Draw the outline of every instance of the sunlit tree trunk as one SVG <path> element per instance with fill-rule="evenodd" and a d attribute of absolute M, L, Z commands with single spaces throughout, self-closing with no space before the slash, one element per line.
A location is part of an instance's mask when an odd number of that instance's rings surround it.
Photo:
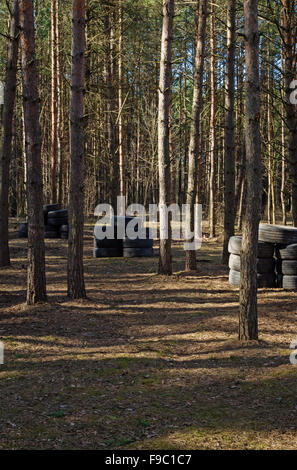
<path fill-rule="evenodd" d="M 167 208 L 170 204 L 171 195 L 170 174 L 169 122 L 169 118 L 171 94 L 171 69 L 172 47 L 173 22 L 174 12 L 174 0 L 163 0 L 163 20 L 161 44 L 160 78 L 159 83 L 158 127 L 158 150 L 159 172 L 159 193 L 160 215 L 160 245 L 159 268 L 159 274 L 172 275 L 171 239 L 171 228 L 167 216 Z"/>
<path fill-rule="evenodd" d="M 190 137 L 188 160 L 189 164 L 188 173 L 187 198 L 186 203 L 190 206 L 189 219 L 187 222 L 191 231 L 194 232 L 195 222 L 195 206 L 197 191 L 197 174 L 199 143 L 200 119 L 202 109 L 203 73 L 204 69 L 205 49 L 206 28 L 207 6 L 208 0 L 201 0 L 197 2 L 197 8 L 199 20 L 195 56 L 194 75 L 193 96 L 191 122 Z M 186 263 L 185 267 L 186 271 L 196 270 L 197 266 L 195 250 L 186 250 Z M 188 242 L 192 242 L 194 240 L 187 240 Z"/>
<path fill-rule="evenodd" d="M 38 77 L 36 62 L 34 20 L 34 7 L 33 0 L 20 0 L 21 51 L 22 53 L 22 73 L 23 95 L 25 147 L 27 166 L 27 189 L 28 211 L 28 267 L 27 290 L 27 302 L 29 305 L 46 300 L 45 257 L 44 234 L 43 205 L 42 164 L 41 166 L 41 134 L 39 120 L 40 113 L 39 108 Z"/>
<path fill-rule="evenodd" d="M 257 258 L 258 232 L 261 209 L 261 189 L 262 185 L 261 164 L 260 110 L 259 52 L 258 6 L 258 0 L 244 0 L 245 33 L 246 65 L 245 122 L 246 156 L 246 207 L 244 217 L 244 223 L 241 256 L 240 310 L 239 315 L 239 340 L 258 340 L 257 285 Z"/>

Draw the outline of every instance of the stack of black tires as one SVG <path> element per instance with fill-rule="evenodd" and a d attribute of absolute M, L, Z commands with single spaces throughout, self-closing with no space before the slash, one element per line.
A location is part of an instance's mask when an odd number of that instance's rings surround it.
<path fill-rule="evenodd" d="M 292 290 L 297 290 L 297 244 L 292 244 L 287 246 L 283 245 L 279 245 L 276 250 L 277 258 L 277 274 L 278 286 L 285 289 Z"/>
<path fill-rule="evenodd" d="M 142 228 L 146 238 L 141 238 L 129 239 L 131 238 L 118 239 L 118 231 L 119 217 L 113 217 L 114 233 L 114 239 L 105 238 L 101 240 L 94 238 L 94 257 L 99 258 L 124 257 L 154 257 L 153 244 L 153 239 L 149 238 L 149 229 Z M 135 218 L 131 217 L 125 217 L 125 230 L 129 222 Z M 109 227 L 102 227 L 102 230 L 108 232 Z"/>
<path fill-rule="evenodd" d="M 275 261 L 274 256 L 274 245 L 272 244 L 259 241 L 258 246 L 257 273 L 257 282 L 259 288 L 272 288 L 276 287 Z M 229 265 L 230 270 L 229 277 L 229 281 L 231 285 L 238 287 L 240 284 L 240 277 L 241 263 L 240 256 L 242 241 L 242 236 L 236 236 L 230 238 L 229 245 L 229 254 L 230 252 Z"/>
<path fill-rule="evenodd" d="M 28 238 L 28 223 L 26 222 L 24 222 L 19 225 L 19 230 L 18 234 L 19 238 Z"/>
<path fill-rule="evenodd" d="M 283 288 L 287 290 L 297 290 L 297 228 L 293 227 L 265 224 L 260 224 L 259 229 L 258 256 L 257 269 L 258 287 L 272 288 L 277 287 Z M 229 280 L 230 284 L 236 286 L 240 286 L 240 256 L 242 237 L 231 237 L 229 244 L 229 250 L 230 254 L 229 265 L 230 269 Z"/>
<path fill-rule="evenodd" d="M 117 228 L 115 225 L 114 230 L 114 239 L 105 238 L 101 240 L 94 237 L 94 258 L 104 258 L 123 257 L 123 243 L 122 239 L 117 239 Z M 106 227 L 102 227 L 102 232 L 107 232 L 109 228 L 107 225 Z"/>
<path fill-rule="evenodd" d="M 149 233 L 149 229 L 145 229 L 146 238 L 138 238 L 132 239 L 126 238 L 123 241 L 123 256 L 128 258 L 135 257 L 154 257 L 153 243 L 153 239 L 151 239 Z"/>
<path fill-rule="evenodd" d="M 44 235 L 46 239 L 54 239 L 59 238 L 64 239 L 68 239 L 69 230 L 68 219 L 68 211 L 65 209 L 59 209 L 59 204 L 50 204 L 43 207 L 44 225 L 45 231 Z M 19 238 L 28 238 L 28 223 L 26 222 L 20 224 L 19 229 Z"/>
<path fill-rule="evenodd" d="M 297 228 L 294 227 L 271 225 L 260 225 L 259 232 L 259 238 L 267 240 L 275 244 L 275 252 L 277 261 L 276 263 L 277 279 L 278 287 L 290 290 L 297 290 Z"/>
<path fill-rule="evenodd" d="M 68 213 L 67 209 L 59 209 L 59 204 L 53 204 L 51 205 L 45 205 L 43 210 L 44 216 L 45 233 L 45 237 L 50 239 L 59 238 L 67 239 L 69 232 L 68 217 Z"/>

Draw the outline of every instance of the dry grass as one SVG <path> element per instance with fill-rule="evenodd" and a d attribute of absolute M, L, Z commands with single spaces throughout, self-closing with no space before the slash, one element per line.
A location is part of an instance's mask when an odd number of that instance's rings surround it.
<path fill-rule="evenodd" d="M 82 302 L 70 302 L 66 296 L 66 241 L 47 241 L 47 274 L 49 302 L 32 308 L 25 305 L 26 241 L 16 239 L 12 232 L 12 267 L 0 270 L 1 290 L 0 338 L 5 344 L 5 365 L 0 366 L 1 403 L 0 420 L 0 449 L 116 449 L 296 449 L 296 368 L 289 363 L 289 344 L 296 336 L 296 294 L 277 290 L 260 290 L 259 296 L 261 342 L 242 345 L 237 342 L 238 291 L 228 285 L 227 269 L 220 265 L 220 245 L 215 242 L 205 242 L 199 255 L 199 272 L 188 276 L 183 273 L 183 250 L 176 245 L 174 251 L 174 276 L 168 279 L 156 275 L 157 259 L 121 259 L 101 260 L 92 258 L 91 228 L 86 228 L 85 269 L 89 300 Z"/>

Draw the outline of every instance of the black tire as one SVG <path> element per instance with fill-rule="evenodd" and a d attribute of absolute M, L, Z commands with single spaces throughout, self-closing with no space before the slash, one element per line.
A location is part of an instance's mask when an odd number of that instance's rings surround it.
<path fill-rule="evenodd" d="M 60 209 L 62 210 L 57 210 L 48 212 L 48 217 L 49 219 L 58 218 L 67 218 L 68 216 L 68 210 L 66 209 Z"/>
<path fill-rule="evenodd" d="M 63 225 L 68 225 L 68 219 L 64 217 L 65 218 L 48 218 L 47 224 L 50 226 L 59 227 Z"/>
<path fill-rule="evenodd" d="M 274 252 L 274 246 L 273 244 L 265 243 L 260 241 L 258 244 L 258 257 L 261 258 L 273 258 Z M 242 237 L 240 236 L 235 236 L 230 238 L 228 247 L 229 253 L 236 255 L 240 255 L 242 243 Z"/>
<path fill-rule="evenodd" d="M 274 273 L 267 273 L 263 274 L 257 274 L 257 280 L 258 288 L 272 288 L 276 287 L 276 277 Z M 240 272 L 234 270 L 230 270 L 229 275 L 229 283 L 235 287 L 239 287 L 240 285 Z"/>
<path fill-rule="evenodd" d="M 297 260 L 278 260 L 277 263 L 277 272 L 285 276 L 297 276 Z"/>
<path fill-rule="evenodd" d="M 48 204 L 43 206 L 44 224 L 47 225 L 48 223 L 48 213 L 50 212 L 59 210 L 59 204 Z"/>
<path fill-rule="evenodd" d="M 134 240 L 129 239 L 125 239 L 123 243 L 124 250 L 126 248 L 153 248 L 154 241 L 153 240 L 148 238 L 146 239 L 140 239 L 138 238 Z"/>
<path fill-rule="evenodd" d="M 27 239 L 28 237 L 28 233 L 20 231 L 19 230 L 18 237 L 18 238 L 23 239 Z"/>
<path fill-rule="evenodd" d="M 93 253 L 95 258 L 108 258 L 119 257 L 123 257 L 123 250 L 116 248 L 96 248 Z"/>
<path fill-rule="evenodd" d="M 62 224 L 59 228 L 59 232 L 69 232 L 69 225 L 67 224 L 63 225 Z"/>
<path fill-rule="evenodd" d="M 57 231 L 53 232 L 55 231 L 48 231 L 50 232 L 45 232 L 44 237 L 46 239 L 54 239 L 59 238 L 59 235 Z"/>
<path fill-rule="evenodd" d="M 67 232 L 60 232 L 59 235 L 61 239 L 68 239 L 69 237 L 69 233 Z"/>
<path fill-rule="evenodd" d="M 274 258 L 258 258 L 257 261 L 257 273 L 261 274 L 270 273 L 274 273 L 275 269 L 275 262 Z M 240 271 L 241 267 L 240 256 L 238 255 L 231 254 L 229 260 L 229 267 L 231 270 Z"/>
<path fill-rule="evenodd" d="M 114 239 L 105 239 L 101 240 L 94 238 L 94 247 L 95 249 L 100 248 L 115 249 L 122 250 L 123 248 L 123 242 L 122 240 Z"/>
<path fill-rule="evenodd" d="M 28 238 L 28 232 L 24 231 L 19 230 L 21 231 L 18 232 L 18 236 L 20 239 L 24 238 Z"/>
<path fill-rule="evenodd" d="M 128 258 L 135 257 L 152 257 L 154 256 L 154 252 L 153 248 L 124 248 L 123 253 L 124 257 Z"/>
<path fill-rule="evenodd" d="M 46 232 L 58 232 L 57 227 L 50 225 L 45 225 L 44 230 Z"/>
<path fill-rule="evenodd" d="M 297 260 L 297 244 L 294 244 L 286 246 L 284 245 L 278 245 L 276 248 L 276 254 L 277 258 L 284 260 Z"/>
<path fill-rule="evenodd" d="M 43 206 L 43 212 L 47 214 L 49 212 L 55 211 L 59 210 L 59 204 L 48 204 Z"/>
<path fill-rule="evenodd" d="M 259 229 L 259 240 L 264 242 L 278 244 L 288 245 L 297 243 L 297 228 L 295 227 L 282 226 L 276 225 L 260 224 Z"/>
<path fill-rule="evenodd" d="M 21 223 L 19 226 L 18 237 L 21 238 L 28 238 L 28 223 Z"/>
<path fill-rule="evenodd" d="M 297 290 L 297 276 L 288 276 L 286 275 L 282 277 L 282 288 L 286 290 Z"/>

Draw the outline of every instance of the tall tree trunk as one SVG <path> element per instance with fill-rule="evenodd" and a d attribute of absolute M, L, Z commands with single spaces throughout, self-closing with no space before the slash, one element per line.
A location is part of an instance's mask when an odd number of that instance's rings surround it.
<path fill-rule="evenodd" d="M 206 26 L 207 10 L 208 0 L 199 0 L 197 3 L 197 10 L 199 21 L 198 26 L 196 47 L 195 54 L 194 77 L 192 110 L 188 159 L 189 164 L 188 173 L 188 179 L 186 203 L 190 206 L 189 219 L 187 223 L 193 234 L 195 227 L 195 206 L 197 191 L 197 171 L 199 152 L 199 140 L 200 122 L 203 100 L 202 96 L 203 88 L 203 79 L 205 52 Z M 185 267 L 186 271 L 192 271 L 197 269 L 196 250 L 186 250 L 186 263 Z M 190 243 L 194 240 L 186 240 Z"/>
<path fill-rule="evenodd" d="M 61 64 L 60 41 L 60 27 L 59 14 L 60 0 L 56 0 L 56 57 L 57 79 L 57 152 L 58 158 L 57 156 L 58 167 L 59 179 L 58 202 L 61 207 L 63 203 L 63 162 L 61 142 L 62 142 L 62 91 L 61 68 Z"/>
<path fill-rule="evenodd" d="M 228 0 L 227 27 L 227 67 L 225 79 L 225 104 L 224 153 L 224 240 L 222 260 L 223 264 L 228 264 L 229 255 L 228 250 L 229 239 L 234 235 L 235 215 L 235 156 L 234 133 L 234 112 L 235 80 L 235 61 L 236 39 L 236 0 Z"/>
<path fill-rule="evenodd" d="M 282 217 L 282 221 L 283 225 L 287 225 L 286 201 L 286 196 L 285 192 L 286 186 L 286 147 L 285 124 L 285 108 L 284 104 L 285 100 L 285 95 L 284 88 L 283 86 L 281 97 L 282 95 L 281 114 L 282 119 L 281 122 L 282 133 L 281 144 L 281 153 L 282 157 L 281 166 L 281 195 Z M 284 69 L 283 50 L 282 46 L 281 60 L 281 64 L 282 76 L 284 76 Z M 282 79 L 283 85 L 285 80 Z"/>
<path fill-rule="evenodd" d="M 239 316 L 239 340 L 258 340 L 257 289 L 257 255 L 258 233 L 261 209 L 261 185 L 262 181 L 261 166 L 260 111 L 259 53 L 258 5 L 258 0 L 244 0 L 245 33 L 246 63 L 245 125 L 246 153 L 246 208 L 244 218 L 244 224 L 241 257 L 240 309 Z"/>
<path fill-rule="evenodd" d="M 18 0 L 13 0 L 10 23 L 9 34 L 9 38 L 5 79 L 4 98 L 4 102 L 2 120 L 2 129 L 1 134 L 2 136 L 0 160 L 0 266 L 6 266 L 10 264 L 8 223 L 9 219 L 9 178 L 10 164 L 12 153 L 13 119 L 16 92 L 17 66 L 19 38 L 19 9 Z"/>
<path fill-rule="evenodd" d="M 188 164 L 187 159 L 188 155 L 188 123 L 187 100 L 187 88 L 188 90 L 187 83 L 187 43 L 185 39 L 185 52 L 183 78 L 183 118 L 184 138 L 184 142 L 183 175 L 183 191 L 181 195 L 181 202 L 184 203 L 186 202 L 186 196 L 187 180 Z"/>
<path fill-rule="evenodd" d="M 173 22 L 174 12 L 174 0 L 163 0 L 163 20 L 161 44 L 160 78 L 159 83 L 158 128 L 158 150 L 159 172 L 159 184 L 160 224 L 160 245 L 159 268 L 159 274 L 172 275 L 171 232 L 170 221 L 168 224 L 167 209 L 170 204 L 171 193 L 170 176 L 170 159 L 169 136 L 169 117 L 171 94 L 171 69 L 172 47 Z"/>
<path fill-rule="evenodd" d="M 274 136 L 273 133 L 273 118 L 272 120 L 273 104 L 272 92 L 273 88 L 273 78 L 271 72 L 271 67 L 270 63 L 271 59 L 270 46 L 269 42 L 268 51 L 268 86 L 267 109 L 267 130 L 268 142 L 267 146 L 268 156 L 268 223 L 276 224 L 276 211 L 275 204 L 276 206 L 275 196 L 274 173 L 273 143 Z"/>
<path fill-rule="evenodd" d="M 216 61 L 216 45 L 215 22 L 215 4 L 211 3 L 210 33 L 210 50 L 211 48 L 210 56 L 210 109 L 210 140 L 209 144 L 210 154 L 210 169 L 209 192 L 209 224 L 210 238 L 214 238 L 216 234 L 216 209 L 215 205 L 216 193 L 216 186 L 217 188 L 216 179 L 217 155 L 216 128 L 216 100 L 217 96 Z"/>
<path fill-rule="evenodd" d="M 45 257 L 44 234 L 43 205 L 42 165 L 41 164 L 41 134 L 39 120 L 39 112 L 38 73 L 36 63 L 34 22 L 34 9 L 33 0 L 20 0 L 20 15 L 21 37 L 22 63 L 23 101 L 25 134 L 25 146 L 27 165 L 27 189 L 28 211 L 28 267 L 27 290 L 27 303 L 30 305 L 46 300 Z"/>
<path fill-rule="evenodd" d="M 83 242 L 84 220 L 84 109 L 85 62 L 85 0 L 72 0 L 72 59 L 71 82 L 71 108 L 70 112 L 71 128 L 71 158 L 70 181 L 69 222 L 68 265 L 68 297 L 75 299 L 80 299 L 86 297 L 84 278 L 83 261 Z"/>
<path fill-rule="evenodd" d="M 104 73 L 106 104 L 106 127 L 107 131 L 106 134 L 108 146 L 108 155 L 110 172 L 109 181 L 110 202 L 115 210 L 116 207 L 119 186 L 119 179 L 118 156 L 116 150 L 116 144 L 117 138 L 115 118 L 115 104 L 114 53 L 114 36 L 111 11 L 110 5 L 104 3 L 106 11 L 104 21 L 106 44 L 106 48 Z"/>
<path fill-rule="evenodd" d="M 122 56 L 123 52 L 123 1 L 119 0 L 119 52 L 118 65 L 119 83 L 118 94 L 119 116 L 118 120 L 119 140 L 119 162 L 120 184 L 120 195 L 123 196 L 125 195 L 125 171 L 124 138 L 124 130 L 123 107 L 123 60 Z"/>
<path fill-rule="evenodd" d="M 52 203 L 57 203 L 57 179 L 58 157 L 58 78 L 57 55 L 57 0 L 52 0 L 51 3 L 51 159 L 52 163 L 51 186 L 51 195 Z"/>
<path fill-rule="evenodd" d="M 286 98 L 285 105 L 287 118 L 288 136 L 288 158 L 290 178 L 292 186 L 292 213 L 294 226 L 297 226 L 297 116 L 295 104 L 291 102 L 290 98 L 292 91 L 291 85 L 292 81 L 296 79 L 296 39 L 295 8 L 295 0 L 282 0 L 283 10 L 283 31 L 284 47 L 285 69 L 285 82 Z"/>

